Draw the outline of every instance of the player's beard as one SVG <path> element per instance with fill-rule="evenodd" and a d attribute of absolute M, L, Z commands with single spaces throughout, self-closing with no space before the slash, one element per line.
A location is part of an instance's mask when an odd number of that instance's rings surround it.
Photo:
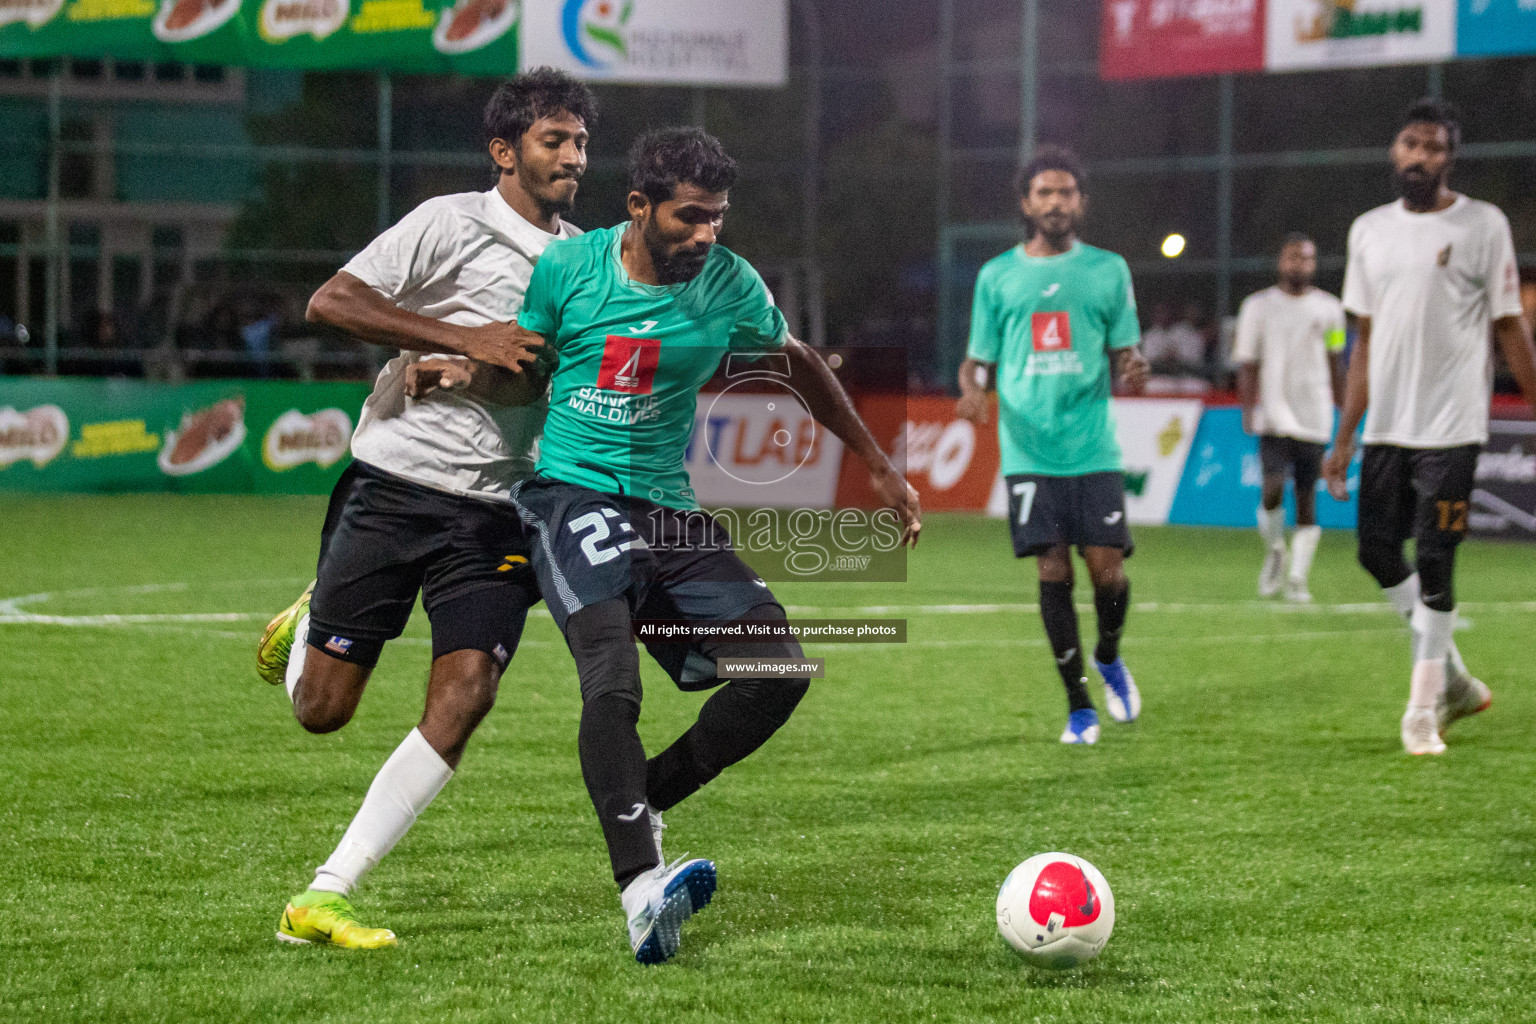
<path fill-rule="evenodd" d="M 1410 167 L 1406 171 L 1393 169 L 1393 183 L 1399 194 L 1410 208 L 1425 209 L 1433 207 L 1437 199 L 1444 180 L 1444 175 L 1434 177 L 1418 167 Z"/>
<path fill-rule="evenodd" d="M 577 190 L 573 189 L 566 191 L 562 189 L 542 194 L 535 194 L 537 203 L 542 214 L 548 217 L 558 216 L 563 217 L 569 215 L 574 209 Z M 552 185 L 569 180 L 580 180 L 564 177 L 555 179 Z"/>
<path fill-rule="evenodd" d="M 692 245 L 674 248 L 662 238 L 653 218 L 648 218 L 642 225 L 641 236 L 649 254 L 659 282 L 666 285 L 691 281 L 701 272 L 707 259 L 710 246 L 697 247 Z"/>
<path fill-rule="evenodd" d="M 1040 235 L 1054 248 L 1064 248 L 1067 243 L 1078 234 L 1082 222 L 1082 218 L 1066 213 L 1057 213 L 1041 219 L 1026 218 L 1026 223 L 1031 235 Z"/>

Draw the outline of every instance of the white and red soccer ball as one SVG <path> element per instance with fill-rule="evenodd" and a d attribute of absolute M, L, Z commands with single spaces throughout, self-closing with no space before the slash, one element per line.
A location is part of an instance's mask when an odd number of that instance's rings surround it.
<path fill-rule="evenodd" d="M 1066 853 L 1041 853 L 1019 864 L 1004 881 L 996 902 L 997 925 L 1004 940 L 1029 964 L 1053 970 L 1072 969 L 1090 960 L 1101 951 L 1111 935 L 1115 919 L 1114 897 L 1103 875 L 1089 862 Z"/>

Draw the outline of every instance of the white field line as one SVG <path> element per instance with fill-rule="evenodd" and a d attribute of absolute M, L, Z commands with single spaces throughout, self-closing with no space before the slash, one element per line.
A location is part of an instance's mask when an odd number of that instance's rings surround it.
<path fill-rule="evenodd" d="M 52 615 L 26 610 L 26 606 L 42 604 L 55 599 L 186 592 L 194 586 L 183 581 L 134 585 L 84 588 L 0 598 L 0 625 L 109 628 L 118 627 L 163 627 L 203 623 L 265 622 L 273 612 L 111 613 L 76 615 Z M 1139 614 L 1195 615 L 1249 612 L 1282 615 L 1307 614 L 1396 616 L 1390 606 L 1380 602 L 1292 604 L 1268 601 L 1248 600 L 1223 603 L 1137 602 L 1132 609 Z M 954 604 L 823 605 L 789 605 L 786 609 L 790 615 L 805 617 L 993 615 L 1038 614 L 1038 603 L 958 603 Z M 1536 601 L 1466 601 L 1457 606 L 1462 612 L 1536 613 Z M 198 589 L 301 587 L 308 579 L 294 577 L 281 579 L 220 581 L 196 584 Z M 913 640 L 909 645 L 938 646 L 994 645 L 999 646 L 1034 646 L 1044 641 L 996 639 L 964 640 Z M 1288 640 L 1347 635 L 1352 631 L 1317 631 L 1282 634 L 1245 634 L 1233 640 L 1274 638 Z M 545 608 L 534 608 L 531 615 L 546 618 L 549 614 Z M 1092 604 L 1079 604 L 1079 611 L 1092 611 Z M 241 633 L 224 632 L 227 636 L 245 636 Z"/>
<path fill-rule="evenodd" d="M 1233 612 L 1267 612 L 1277 614 L 1322 614 L 1339 615 L 1370 614 L 1397 615 L 1390 605 L 1384 603 L 1296 604 L 1256 601 L 1218 603 L 1138 602 L 1131 606 L 1136 613 L 1197 614 L 1229 614 Z M 992 604 L 786 606 L 787 614 L 805 616 L 827 616 L 837 612 L 865 615 L 920 615 L 1035 614 L 1040 610 L 1036 603 L 990 603 Z M 1464 601 L 1457 604 L 1458 611 L 1477 612 L 1536 612 L 1536 601 Z M 1077 605 L 1078 611 L 1093 611 L 1093 604 L 1081 603 Z"/>
<path fill-rule="evenodd" d="M 109 613 L 78 615 L 51 615 L 19 610 L 14 599 L 0 602 L 0 625 L 110 628 L 125 626 L 147 626 L 196 623 L 266 622 L 271 612 L 155 613 Z M 1038 604 L 961 605 L 788 606 L 787 613 L 793 616 L 865 615 L 870 616 L 910 615 L 915 616 L 1009 614 L 1037 614 Z M 1257 602 L 1234 604 L 1175 604 L 1150 602 L 1132 606 L 1137 613 L 1192 614 L 1214 614 L 1245 610 L 1269 610 L 1279 613 L 1302 611 L 1336 614 L 1378 614 L 1396 616 L 1389 606 L 1352 604 L 1299 606 L 1269 605 Z M 1536 613 L 1536 602 L 1461 602 L 1457 611 Z M 546 608 L 531 609 L 530 616 L 549 618 Z M 1078 605 L 1080 611 L 1093 611 L 1092 605 Z"/>

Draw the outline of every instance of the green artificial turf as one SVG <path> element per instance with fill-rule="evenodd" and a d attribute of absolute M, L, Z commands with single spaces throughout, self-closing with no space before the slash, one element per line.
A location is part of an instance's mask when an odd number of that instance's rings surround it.
<path fill-rule="evenodd" d="M 780 598 L 806 615 L 853 616 L 869 604 L 905 606 L 906 646 L 814 646 L 829 667 L 787 727 L 762 751 L 668 814 L 669 851 L 716 859 L 721 889 L 666 967 L 633 964 L 600 836 L 577 769 L 575 671 L 548 618 L 537 617 L 454 781 L 356 896 L 365 923 L 394 928 L 402 948 L 373 954 L 280 945 L 272 937 L 280 910 L 337 841 L 378 767 L 419 716 L 429 653 L 424 615 L 386 652 L 355 721 L 334 736 L 309 736 L 293 721 L 284 694 L 257 681 L 251 655 L 265 618 L 288 603 L 311 575 L 323 505 L 319 499 L 120 497 L 0 498 L 0 505 L 0 929 L 0 1020 L 29 1021 L 668 1021 L 1418 1021 L 1507 1022 L 1531 1018 L 1536 974 L 1530 629 L 1536 549 L 1471 542 L 1461 552 L 1462 650 L 1496 695 L 1493 710 L 1456 728 L 1444 757 L 1409 759 L 1396 738 L 1409 670 L 1406 635 L 1385 607 L 1330 608 L 1378 601 L 1344 533 L 1324 538 L 1312 584 L 1321 607 L 1298 612 L 1252 599 L 1261 548 L 1251 532 L 1140 528 L 1125 654 L 1146 698 L 1142 722 L 1105 727 L 1096 749 L 1058 745 L 1066 704 L 1032 610 L 918 610 L 919 606 L 1033 603 L 1033 569 L 1010 558 L 1001 522 L 932 515 L 905 584 L 775 585 Z M 1016 862 L 1045 850 L 1069 850 L 1098 864 L 1116 893 L 1119 921 L 1104 955 L 1081 971 L 1057 976 L 1025 968 L 996 936 L 996 888 Z M 642 735 L 655 751 L 689 723 L 701 696 L 678 693 L 648 661 Z"/>

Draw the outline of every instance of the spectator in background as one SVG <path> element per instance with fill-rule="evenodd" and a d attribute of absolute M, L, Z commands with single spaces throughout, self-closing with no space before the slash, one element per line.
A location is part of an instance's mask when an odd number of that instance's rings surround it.
<path fill-rule="evenodd" d="M 1184 318 L 1176 321 L 1172 305 L 1164 300 L 1154 306 L 1151 324 L 1143 331 L 1142 342 L 1145 356 L 1150 361 L 1154 373 L 1169 376 L 1202 376 L 1205 372 L 1206 338 L 1192 320 L 1190 310 L 1198 317 L 1199 307 L 1193 304 L 1187 308 Z"/>

